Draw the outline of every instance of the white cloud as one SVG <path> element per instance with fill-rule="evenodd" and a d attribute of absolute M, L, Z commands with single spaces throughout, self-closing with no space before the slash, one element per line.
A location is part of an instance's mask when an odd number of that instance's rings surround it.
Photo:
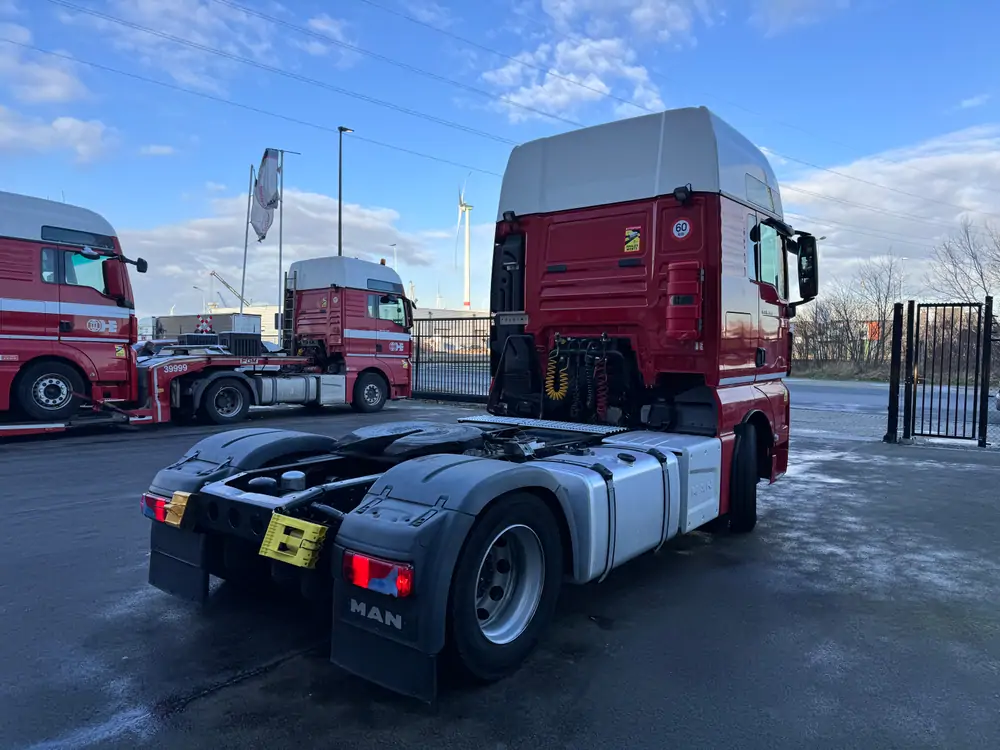
<path fill-rule="evenodd" d="M 482 78 L 500 91 L 507 101 L 498 101 L 498 106 L 505 110 L 513 123 L 541 116 L 522 108 L 529 107 L 560 116 L 576 113 L 583 105 L 602 100 L 610 94 L 618 95 L 652 110 L 660 109 L 664 106 L 657 87 L 651 81 L 646 67 L 636 64 L 636 52 L 632 46 L 620 38 L 564 40 L 554 44 L 542 44 L 532 52 L 524 52 L 516 56 L 516 60 L 482 74 Z M 641 109 L 623 103 L 615 109 L 618 116 L 628 116 L 642 113 Z"/>
<path fill-rule="evenodd" d="M 172 146 L 155 144 L 151 144 L 140 147 L 140 155 L 151 156 L 167 156 L 175 154 L 177 150 Z"/>
<path fill-rule="evenodd" d="M 211 181 L 205 182 L 205 189 L 211 192 L 222 192 L 226 190 L 226 185 Z"/>
<path fill-rule="evenodd" d="M 985 105 L 990 100 L 991 96 L 990 94 L 981 94 L 976 96 L 964 99 L 959 103 L 959 107 L 963 109 L 976 108 Z"/>
<path fill-rule="evenodd" d="M 273 55 L 274 27 L 247 13 L 210 0 L 105 0 L 104 7 L 99 9 L 117 18 L 203 46 L 258 60 L 269 60 Z M 209 52 L 181 45 L 153 34 L 90 15 L 71 11 L 60 12 L 60 19 L 66 23 L 82 25 L 97 31 L 103 43 L 109 43 L 139 64 L 164 69 L 178 84 L 214 91 L 222 90 L 221 79 L 239 69 L 239 62 L 224 59 Z"/>
<path fill-rule="evenodd" d="M 844 176 L 819 170 L 782 185 L 782 198 L 793 225 L 828 238 L 820 243 L 824 278 L 844 275 L 861 259 L 884 254 L 891 248 L 897 257 L 905 256 L 911 269 L 923 271 L 935 245 L 958 230 L 963 216 L 980 224 L 1000 221 L 1000 126 L 973 128 L 951 133 L 911 146 L 867 157 L 832 169 Z"/>
<path fill-rule="evenodd" d="M 794 27 L 815 23 L 835 13 L 849 10 L 852 0 L 754 0 L 750 20 L 752 24 L 762 29 L 769 35 L 775 35 Z"/>
<path fill-rule="evenodd" d="M 15 0 L 0 0 L 0 14 L 9 15 L 15 15 L 19 14 L 20 10 Z"/>
<path fill-rule="evenodd" d="M 720 15 L 716 0 L 542 0 L 542 8 L 553 20 L 560 31 L 581 27 L 591 36 L 621 34 L 630 39 L 641 37 L 653 37 L 661 41 L 679 41 L 685 44 L 693 39 L 694 26 L 699 19 L 709 25 Z"/>
<path fill-rule="evenodd" d="M 1 44 L 0 49 L 0 78 L 19 101 L 30 103 L 60 103 L 82 98 L 88 94 L 87 89 L 69 63 L 63 60 L 38 54 L 12 44 Z M 0 37 L 22 44 L 33 44 L 32 32 L 24 26 L 11 23 L 0 23 Z"/>
<path fill-rule="evenodd" d="M 43 153 L 66 149 L 73 152 L 79 163 L 91 162 L 105 152 L 110 145 L 112 132 L 103 122 L 96 120 L 85 121 L 71 117 L 58 117 L 51 121 L 28 117 L 0 105 L 0 151 L 21 154 L 27 151 Z"/>
<path fill-rule="evenodd" d="M 312 56 L 319 57 L 335 54 L 338 66 L 343 68 L 353 64 L 360 58 L 359 54 L 340 45 L 327 43 L 324 39 L 347 44 L 351 44 L 348 32 L 348 23 L 344 20 L 334 18 L 324 13 L 308 19 L 306 26 L 315 35 L 305 39 L 296 37 L 291 37 L 291 44 Z"/>
<path fill-rule="evenodd" d="M 449 26 L 454 19 L 449 9 L 432 0 L 408 0 L 405 5 L 408 14 L 425 23 L 431 24 L 440 28 Z"/>
<path fill-rule="evenodd" d="M 238 289 L 241 280 L 246 199 L 246 195 L 212 200 L 210 215 L 176 224 L 144 229 L 119 229 L 125 252 L 132 257 L 141 256 L 149 262 L 149 272 L 144 275 L 132 274 L 141 315 L 165 313 L 175 304 L 178 311 L 197 311 L 201 304 L 201 293 L 192 289 L 194 285 L 209 289 L 208 272 L 214 269 Z M 412 268 L 430 266 L 432 242 L 424 235 L 405 232 L 398 228 L 399 214 L 391 209 L 344 204 L 344 255 L 378 261 L 391 243 L 396 243 L 400 263 Z M 336 198 L 285 188 L 283 243 L 283 262 L 285 267 L 294 260 L 336 254 L 337 222 L 337 203 Z M 246 296 L 262 303 L 274 303 L 277 295 L 277 223 L 277 217 L 264 243 L 257 243 L 252 232 L 248 258 Z"/>

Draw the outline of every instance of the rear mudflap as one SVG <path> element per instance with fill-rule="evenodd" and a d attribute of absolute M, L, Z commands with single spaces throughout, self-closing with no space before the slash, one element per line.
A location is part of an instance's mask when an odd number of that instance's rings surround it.
<path fill-rule="evenodd" d="M 330 662 L 353 675 L 397 693 L 432 704 L 437 697 L 437 654 L 424 652 L 416 643 L 408 643 L 404 639 L 417 633 L 419 600 L 403 601 L 362 590 L 337 579 L 334 585 L 334 599 Z M 397 628 L 403 636 L 378 631 Z"/>
<path fill-rule="evenodd" d="M 149 584 L 171 595 L 201 604 L 207 600 L 209 589 L 209 539 L 207 534 L 177 528 L 163 523 L 151 523 L 150 539 Z"/>

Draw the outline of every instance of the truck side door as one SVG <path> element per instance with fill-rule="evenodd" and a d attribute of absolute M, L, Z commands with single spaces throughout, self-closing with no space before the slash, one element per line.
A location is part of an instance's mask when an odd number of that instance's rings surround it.
<path fill-rule="evenodd" d="M 117 301 L 107 295 L 105 273 L 120 273 L 119 259 L 106 257 L 91 259 L 70 250 L 60 250 L 58 274 L 60 278 L 58 327 L 59 343 L 75 347 L 93 363 L 97 371 L 96 380 L 107 382 L 126 381 L 129 376 L 129 343 L 130 309 L 118 306 Z M 106 269 L 104 264 L 117 264 Z"/>
<path fill-rule="evenodd" d="M 378 332 L 377 337 L 376 356 L 387 361 L 386 365 L 394 368 L 393 372 L 401 367 L 401 360 L 410 357 L 410 334 L 407 327 L 406 309 L 403 300 L 399 295 L 376 295 L 378 316 L 377 327 Z"/>
<path fill-rule="evenodd" d="M 787 342 L 788 324 L 784 309 L 788 299 L 787 267 L 782 239 L 776 230 L 762 221 L 767 217 L 758 212 L 757 265 L 757 281 L 759 296 L 759 324 L 757 381 L 783 377 L 787 372 L 788 362 Z"/>

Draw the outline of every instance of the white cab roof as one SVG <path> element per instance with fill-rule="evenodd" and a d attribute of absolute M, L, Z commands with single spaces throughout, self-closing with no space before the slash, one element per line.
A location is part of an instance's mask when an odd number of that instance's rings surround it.
<path fill-rule="evenodd" d="M 325 289 L 335 285 L 341 287 L 360 289 L 370 289 L 383 292 L 390 291 L 382 286 L 387 283 L 397 286 L 396 293 L 403 294 L 403 288 L 400 276 L 390 267 L 355 258 L 339 256 L 334 256 L 295 261 L 288 268 L 288 287 L 302 290 Z"/>
<path fill-rule="evenodd" d="M 504 174 L 496 220 L 500 221 L 505 210 L 523 216 L 640 200 L 672 193 L 676 187 L 690 184 L 695 192 L 719 193 L 744 203 L 751 203 L 780 218 L 782 210 L 777 181 L 765 155 L 745 137 L 704 106 L 671 110 L 602 124 L 528 142 L 513 148 Z"/>
<path fill-rule="evenodd" d="M 64 203 L 13 193 L 0 191 L 0 236 L 42 242 L 41 231 L 42 225 L 114 237 L 116 233 L 111 224 L 100 215 L 90 210 Z"/>

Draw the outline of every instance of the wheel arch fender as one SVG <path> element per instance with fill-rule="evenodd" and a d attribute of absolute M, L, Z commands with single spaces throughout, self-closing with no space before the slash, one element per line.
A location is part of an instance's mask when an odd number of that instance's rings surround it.
<path fill-rule="evenodd" d="M 191 389 L 193 408 L 196 412 L 200 407 L 204 393 L 208 386 L 221 379 L 231 378 L 240 381 L 248 388 L 252 405 L 258 405 L 259 399 L 256 385 L 252 379 L 244 373 L 233 370 L 215 370 L 198 376 L 194 381 Z"/>
<path fill-rule="evenodd" d="M 366 499 L 357 510 L 347 515 L 337 537 L 337 546 L 392 559 L 394 553 L 411 554 L 414 563 L 417 594 L 425 603 L 419 615 L 418 649 L 429 654 L 439 653 L 445 646 L 448 604 L 457 562 L 472 529 L 483 512 L 515 492 L 532 493 L 548 506 L 560 527 L 564 557 L 571 566 L 577 542 L 572 518 L 567 516 L 572 510 L 554 476 L 540 467 L 457 454 L 435 454 L 409 460 L 390 468 L 371 488 Z M 412 521 L 408 524 L 397 523 L 401 516 Z M 377 519 L 373 511 L 384 506 Z M 416 528 L 412 520 L 421 520 Z"/>
<path fill-rule="evenodd" d="M 211 435 L 194 444 L 176 461 L 157 472 L 150 485 L 150 491 L 157 495 L 169 497 L 176 491 L 197 492 L 210 483 L 220 481 L 239 473 L 294 460 L 305 455 L 318 455 L 335 451 L 338 440 L 327 436 L 296 431 L 253 427 L 230 430 Z"/>

